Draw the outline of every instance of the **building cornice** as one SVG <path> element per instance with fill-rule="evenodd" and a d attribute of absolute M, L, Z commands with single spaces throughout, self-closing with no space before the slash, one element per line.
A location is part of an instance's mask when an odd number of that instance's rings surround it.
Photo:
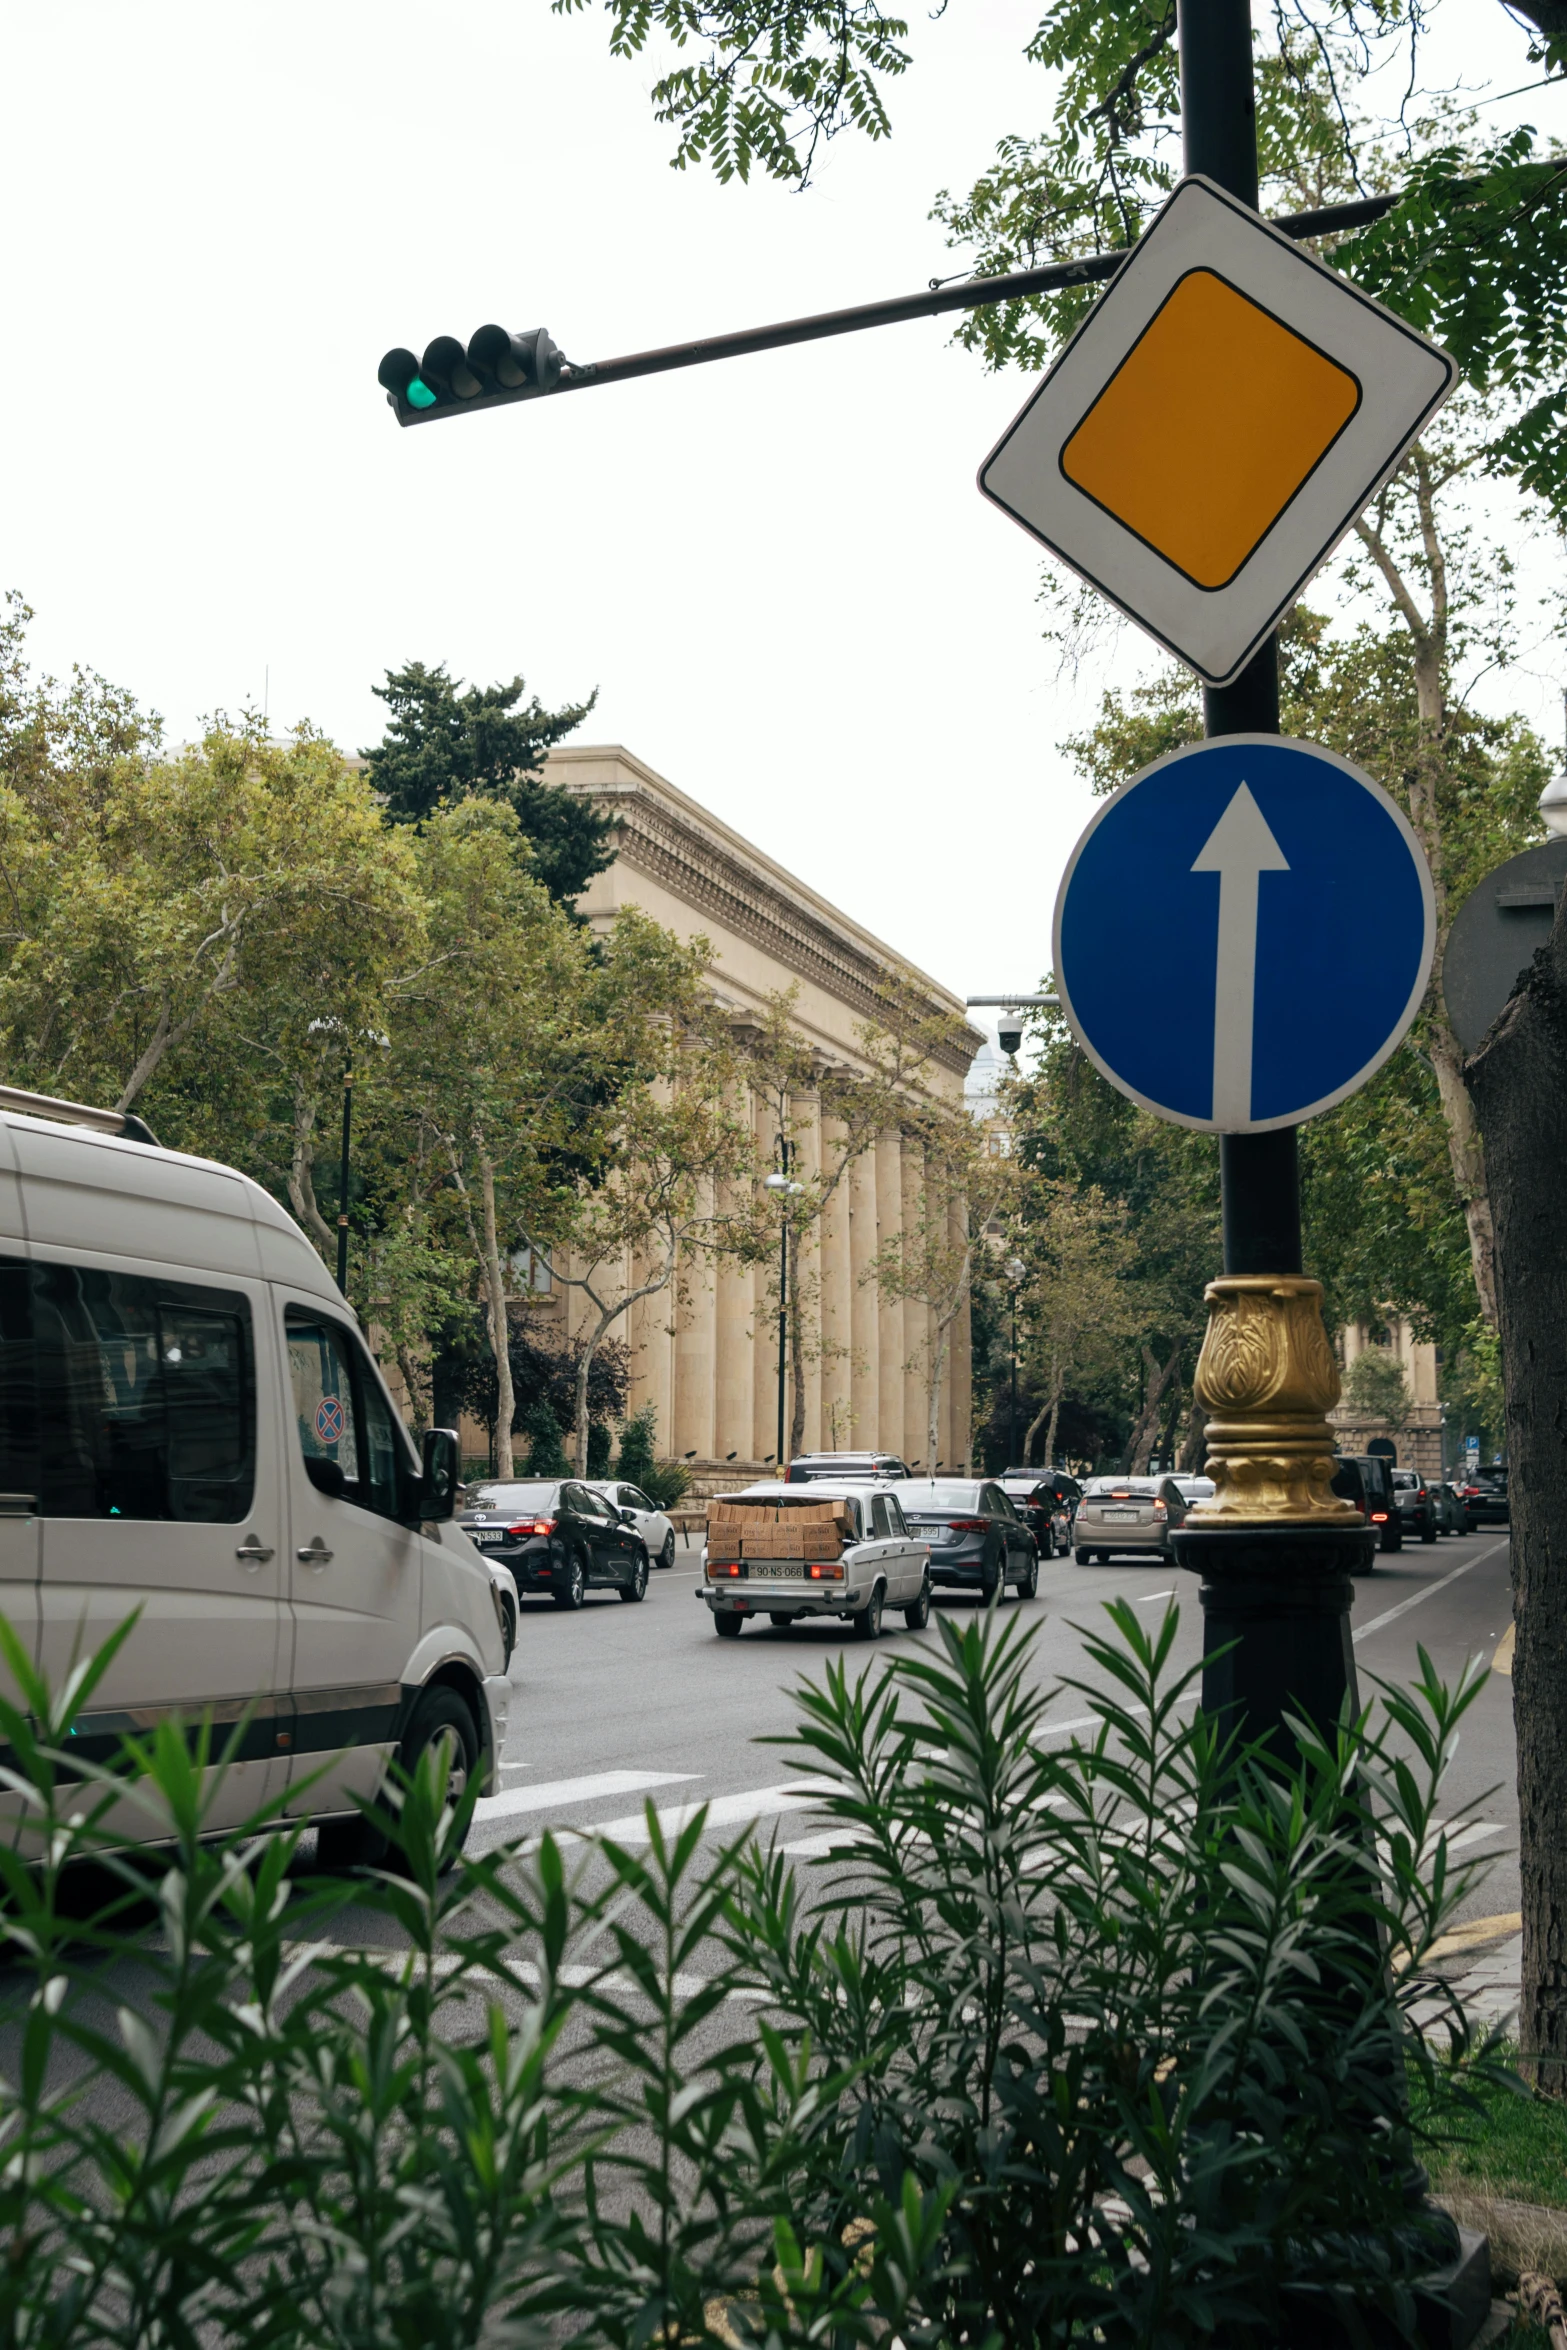
<path fill-rule="evenodd" d="M 881 990 L 890 974 L 902 971 L 920 987 L 931 1014 L 961 1019 L 965 1008 L 957 997 L 896 953 L 620 746 L 563 746 L 550 753 L 547 775 L 614 817 L 617 860 L 659 882 L 671 894 L 840 1001 L 863 1020 L 876 1019 L 885 1009 Z M 936 1064 L 961 1078 L 986 1039 L 968 1026 L 969 1046 L 945 1046 L 932 1054 Z"/>

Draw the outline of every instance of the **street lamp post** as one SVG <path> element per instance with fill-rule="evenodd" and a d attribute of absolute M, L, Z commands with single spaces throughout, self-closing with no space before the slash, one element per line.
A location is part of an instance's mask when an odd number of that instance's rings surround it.
<path fill-rule="evenodd" d="M 1004 1269 L 1009 1284 L 1010 1302 L 1010 1379 L 1008 1467 L 1017 1466 L 1017 1302 L 1019 1289 L 1028 1268 L 1015 1256 L 1007 1260 Z"/>
<path fill-rule="evenodd" d="M 1338 1399 L 1339 1379 L 1321 1315 L 1322 1286 L 1303 1275 L 1297 1129 L 1220 1135 L 1224 1274 L 1208 1286 L 1209 1325 L 1193 1386 L 1209 1415 L 1207 1438 L 1214 1499 L 1195 1507 L 1171 1544 L 1182 1567 L 1200 1574 L 1204 1626 L 1203 1704 L 1250 1739 L 1266 1739 L 1282 1760 L 1295 1751 L 1287 1717 L 1296 1713 L 1329 1734 L 1356 1688 L 1348 1624 L 1353 1572 L 1368 1541 L 1360 1518 L 1330 1491 L 1334 1437 L 1325 1417 Z M 1250 0 L 1181 0 L 1180 87 L 1185 172 L 1204 175 L 1255 210 L 1259 192 Z M 1270 636 L 1230 686 L 1204 689 L 1205 736 L 1280 733 L 1278 638 Z"/>
<path fill-rule="evenodd" d="M 325 1015 L 309 1021 L 308 1033 L 315 1035 L 342 1036 L 344 1040 L 344 1068 L 337 1227 L 336 1281 L 341 1294 L 346 1298 L 349 1242 L 349 1193 L 353 1080 L 353 1049 L 355 1041 L 385 1049 L 389 1047 L 389 1038 L 379 1031 L 367 1030 L 352 1032 L 334 1015 Z"/>
<path fill-rule="evenodd" d="M 790 1145 L 786 1137 L 779 1135 L 780 1170 L 764 1178 L 763 1188 L 779 1197 L 781 1206 L 778 1337 L 776 1462 L 780 1478 L 785 1474 L 785 1401 L 787 1354 L 788 1251 L 790 1229 L 788 1201 L 803 1192 L 804 1186 L 791 1180 L 789 1175 Z"/>

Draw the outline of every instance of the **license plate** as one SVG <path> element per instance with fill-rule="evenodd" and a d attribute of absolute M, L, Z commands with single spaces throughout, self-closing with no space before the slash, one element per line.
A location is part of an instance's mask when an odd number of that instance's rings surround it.
<path fill-rule="evenodd" d="M 480 1546 L 503 1544 L 507 1537 L 503 1529 L 469 1529 L 470 1539 Z"/>
<path fill-rule="evenodd" d="M 1139 1513 L 1134 1510 L 1120 1509 L 1107 1509 L 1102 1513 L 1106 1522 L 1139 1523 Z"/>
<path fill-rule="evenodd" d="M 752 1581 L 795 1581 L 805 1579 L 801 1565 L 790 1562 L 747 1562 L 747 1578 Z"/>
<path fill-rule="evenodd" d="M 911 1532 L 939 1536 L 948 1531 L 941 1522 L 912 1519 L 907 1522 Z"/>

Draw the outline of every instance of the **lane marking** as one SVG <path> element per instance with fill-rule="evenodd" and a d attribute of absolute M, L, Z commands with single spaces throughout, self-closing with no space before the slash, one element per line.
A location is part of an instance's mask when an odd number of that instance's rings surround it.
<path fill-rule="evenodd" d="M 837 1782 L 806 1780 L 761 1787 L 713 1799 L 707 1804 L 707 1829 L 732 1826 L 767 1816 L 811 1807 L 824 1793 L 838 1792 Z M 645 1843 L 650 1839 L 645 1815 L 640 1812 L 578 1831 L 580 1835 L 607 1837 L 623 1844 Z M 661 1832 L 666 1836 L 680 1834 L 702 1807 L 699 1802 L 660 1808 L 657 1817 Z"/>
<path fill-rule="evenodd" d="M 1498 1552 L 1507 1548 L 1510 1536 L 1493 1544 L 1473 1558 L 1466 1561 L 1438 1580 L 1428 1584 L 1390 1609 L 1352 1632 L 1352 1641 L 1357 1644 L 1403 1615 L 1469 1572 Z"/>
<path fill-rule="evenodd" d="M 1157 1601 L 1170 1598 L 1176 1595 L 1174 1586 L 1167 1590 L 1162 1590 L 1139 1596 L 1134 1604 L 1150 1604 Z"/>
<path fill-rule="evenodd" d="M 638 1792 L 646 1789 L 693 1780 L 702 1774 L 617 1770 L 548 1782 L 525 1784 L 502 1790 L 498 1795 L 480 1798 L 475 1807 L 475 1820 L 485 1821 Z"/>
<path fill-rule="evenodd" d="M 1499 1675 L 1512 1677 L 1516 1639 L 1516 1625 L 1510 1623 L 1492 1655 L 1491 1670 Z"/>

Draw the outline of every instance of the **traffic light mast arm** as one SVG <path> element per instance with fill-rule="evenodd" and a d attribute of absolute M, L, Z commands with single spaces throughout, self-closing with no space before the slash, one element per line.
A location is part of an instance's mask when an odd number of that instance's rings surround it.
<path fill-rule="evenodd" d="M 389 388 L 388 400 L 402 425 L 411 425 L 811 341 L 1102 281 L 1114 276 L 1128 255 L 1123 250 L 991 277 L 926 288 L 913 294 L 616 357 L 585 365 L 561 364 L 557 380 L 531 381 L 512 388 L 491 380 L 467 396 L 452 394 L 417 407 Z M 1352 229 L 1379 218 L 1400 200 L 1394 193 L 1277 219 L 1271 225 L 1297 240 Z"/>

